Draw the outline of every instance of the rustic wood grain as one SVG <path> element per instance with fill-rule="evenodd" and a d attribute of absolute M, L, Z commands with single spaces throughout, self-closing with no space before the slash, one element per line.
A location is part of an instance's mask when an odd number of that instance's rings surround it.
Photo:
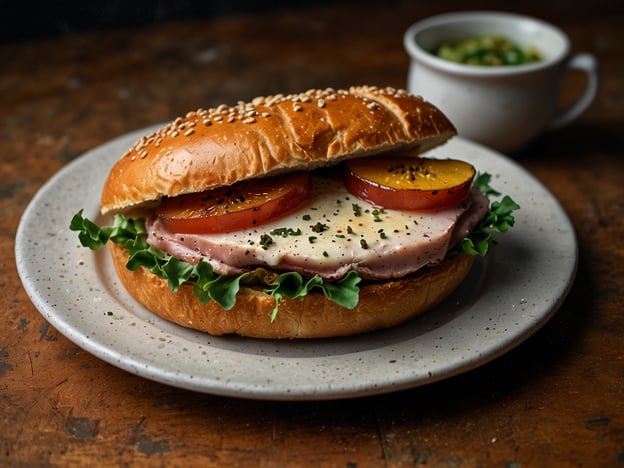
<path fill-rule="evenodd" d="M 591 109 L 574 125 L 539 138 L 518 159 L 557 196 L 575 224 L 580 244 L 578 279 L 561 309 L 543 329 L 512 352 L 474 371 L 425 387 L 376 397 L 324 402 L 260 402 L 197 394 L 148 381 L 108 365 L 69 342 L 44 320 L 28 299 L 17 276 L 14 258 L 14 237 L 21 214 L 39 187 L 65 164 L 87 150 L 129 131 L 167 120 L 195 108 L 245 100 L 258 95 L 355 84 L 404 86 L 408 60 L 402 46 L 402 32 L 415 20 L 437 12 L 471 8 L 475 5 L 460 0 L 423 5 L 418 2 L 348 3 L 162 24 L 0 44 L 0 253 L 0 466 L 231 466 L 302 467 L 495 466 L 508 468 L 534 466 L 624 466 L 624 355 L 622 351 L 624 293 L 624 13 L 618 2 L 523 2 L 516 9 L 555 22 L 571 35 L 575 50 L 596 53 L 603 71 L 600 94 Z M 572 78 L 565 93 L 573 97 L 583 82 Z M 485 1 L 479 7 L 501 8 L 499 3 Z"/>

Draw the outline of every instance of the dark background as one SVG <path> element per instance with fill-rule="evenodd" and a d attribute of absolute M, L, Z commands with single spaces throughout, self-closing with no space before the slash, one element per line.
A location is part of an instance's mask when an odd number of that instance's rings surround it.
<path fill-rule="evenodd" d="M 265 12 L 283 8 L 301 8 L 312 5 L 329 4 L 329 0 L 201 0 L 148 0 L 64 1 L 58 2 L 53 0 L 37 2 L 14 0 L 0 2 L 0 42 L 11 42 L 66 34 L 151 24 L 165 21 L 209 18 L 219 16 L 243 13 Z"/>
<path fill-rule="evenodd" d="M 203 19 L 229 15 L 252 13 L 268 13 L 281 9 L 304 9 L 311 6 L 343 4 L 353 5 L 353 21 L 357 21 L 357 13 L 366 5 L 382 5 L 380 11 L 390 12 L 399 5 L 417 2 L 427 10 L 442 12 L 466 8 L 466 3 L 455 0 L 229 0 L 96 0 L 69 1 L 39 0 L 34 1 L 14 0 L 0 1 L 0 43 L 21 42 L 25 40 L 50 37 L 67 34 L 141 26 L 168 21 Z M 624 8 L 624 0 L 549 0 L 544 2 L 531 2 L 533 11 L 552 20 L 592 12 L 606 17 L 621 13 Z M 483 0 L 474 0 L 469 9 L 492 9 L 511 10 L 522 13 L 526 6 L 523 2 L 494 2 Z"/>

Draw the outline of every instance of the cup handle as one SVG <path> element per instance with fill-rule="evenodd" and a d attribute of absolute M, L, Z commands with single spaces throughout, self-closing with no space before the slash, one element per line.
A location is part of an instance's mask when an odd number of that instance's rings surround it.
<path fill-rule="evenodd" d="M 581 54 L 573 55 L 566 64 L 566 70 L 579 70 L 587 73 L 588 82 L 584 93 L 574 104 L 558 113 L 550 124 L 549 129 L 554 129 L 562 127 L 579 117 L 589 106 L 593 101 L 597 93 L 599 83 L 598 68 L 598 64 L 596 59 L 592 54 Z"/>

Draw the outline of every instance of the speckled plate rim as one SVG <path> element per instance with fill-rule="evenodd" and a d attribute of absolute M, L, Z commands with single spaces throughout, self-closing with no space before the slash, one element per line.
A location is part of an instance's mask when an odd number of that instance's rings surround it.
<path fill-rule="evenodd" d="M 484 260 L 480 258 L 462 286 L 435 310 L 395 328 L 349 338 L 294 341 L 255 340 L 238 337 L 213 337 L 166 322 L 138 305 L 119 284 L 106 249 L 94 253 L 80 246 L 75 233 L 68 230 L 70 218 L 81 208 L 89 218 L 107 222 L 99 216 L 99 195 L 105 178 L 116 159 L 142 135 L 154 130 L 150 127 L 125 135 L 89 151 L 62 169 L 41 188 L 26 209 L 18 227 L 15 246 L 17 268 L 27 294 L 46 320 L 75 344 L 112 365 L 148 379 L 197 392 L 254 399 L 279 400 L 313 400 L 348 398 L 379 394 L 424 385 L 474 369 L 511 350 L 541 328 L 558 309 L 572 286 L 578 261 L 578 246 L 573 226 L 558 200 L 536 179 L 511 159 L 459 137 L 429 153 L 437 157 L 457 157 L 471 162 L 482 172 L 491 173 L 494 187 L 513 198 L 522 206 L 516 217 L 516 225 Z"/>

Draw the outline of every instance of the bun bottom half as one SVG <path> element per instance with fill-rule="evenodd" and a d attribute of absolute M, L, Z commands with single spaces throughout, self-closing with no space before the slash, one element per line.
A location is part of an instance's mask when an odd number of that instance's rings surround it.
<path fill-rule="evenodd" d="M 327 299 L 322 292 L 313 293 L 301 298 L 293 299 L 284 298 L 280 303 L 276 319 L 272 322 L 269 316 L 275 305 L 274 299 L 262 293 L 259 289 L 241 288 L 235 306 L 229 310 L 225 310 L 214 301 L 206 304 L 200 302 L 194 294 L 191 285 L 184 285 L 175 293 L 170 290 L 166 282 L 142 267 L 132 272 L 125 268 L 129 256 L 121 245 L 109 243 L 110 252 L 120 281 L 133 298 L 155 314 L 178 325 L 216 335 L 235 334 L 248 337 L 274 339 L 321 338 L 354 335 L 394 326 L 406 321 L 430 309 L 448 297 L 465 278 L 473 264 L 474 256 L 460 254 L 451 256 L 435 267 L 428 267 L 404 278 L 369 284 L 360 287 L 360 297 L 358 305 L 352 310 L 342 307 Z"/>

